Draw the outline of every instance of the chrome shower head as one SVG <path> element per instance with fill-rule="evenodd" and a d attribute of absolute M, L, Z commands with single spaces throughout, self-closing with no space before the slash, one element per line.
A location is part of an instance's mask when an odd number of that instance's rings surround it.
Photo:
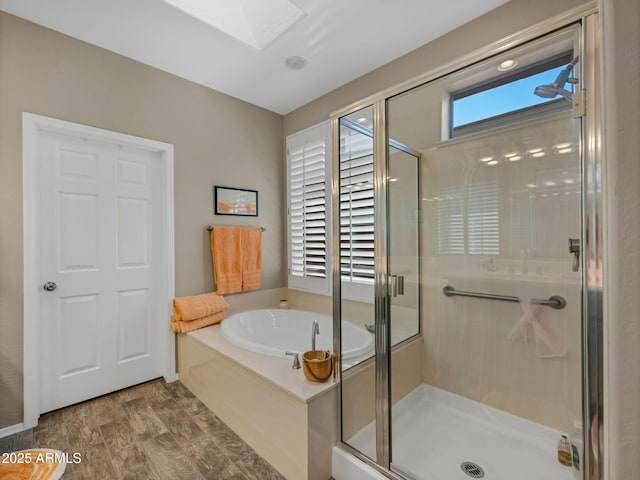
<path fill-rule="evenodd" d="M 559 95 L 560 95 L 569 100 L 572 100 L 572 93 L 564 88 L 567 82 L 570 83 L 574 83 L 578 82 L 575 78 L 571 78 L 571 74 L 574 66 L 578 61 L 578 57 L 576 57 L 558 75 L 555 81 L 551 84 L 539 86 L 535 88 L 534 93 L 536 95 L 543 98 L 554 98 Z"/>
<path fill-rule="evenodd" d="M 558 88 L 552 84 L 546 85 L 537 86 L 534 91 L 534 94 L 540 97 L 545 98 L 555 98 L 558 94 Z"/>

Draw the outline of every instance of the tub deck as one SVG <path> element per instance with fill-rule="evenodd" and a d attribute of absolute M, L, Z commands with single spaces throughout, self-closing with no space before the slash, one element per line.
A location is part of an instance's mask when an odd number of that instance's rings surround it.
<path fill-rule="evenodd" d="M 231 344 L 222 337 L 219 324 L 185 334 L 178 334 L 178 368 L 180 381 L 258 453 L 276 468 L 285 478 L 293 480 L 325 480 L 331 477 L 331 450 L 337 439 L 337 408 L 336 385 L 332 380 L 322 383 L 314 383 L 306 380 L 301 370 L 292 370 L 292 359 L 267 356 L 245 350 Z"/>

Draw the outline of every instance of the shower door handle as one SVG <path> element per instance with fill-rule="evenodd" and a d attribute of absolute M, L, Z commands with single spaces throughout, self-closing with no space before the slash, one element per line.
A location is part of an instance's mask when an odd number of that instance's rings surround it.
<path fill-rule="evenodd" d="M 580 250 L 580 240 L 575 238 L 569 238 L 568 242 L 569 250 L 569 254 L 573 254 L 572 269 L 575 273 L 579 270 Z"/>
<path fill-rule="evenodd" d="M 392 297 L 396 297 L 400 295 L 404 295 L 404 276 L 400 275 L 390 275 L 390 294 Z"/>

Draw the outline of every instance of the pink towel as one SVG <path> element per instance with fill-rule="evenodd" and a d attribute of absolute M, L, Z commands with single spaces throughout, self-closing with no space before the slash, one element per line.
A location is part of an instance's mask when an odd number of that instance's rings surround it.
<path fill-rule="evenodd" d="M 531 302 L 531 298 L 521 297 L 520 303 L 523 313 L 518 321 L 510 333 L 508 338 L 512 341 L 519 341 L 525 344 L 533 344 L 535 354 L 540 358 L 552 358 L 565 356 L 566 352 L 566 344 L 561 347 L 554 344 L 560 342 L 554 342 L 548 333 L 541 324 L 538 318 L 539 311 L 541 306 Z"/>

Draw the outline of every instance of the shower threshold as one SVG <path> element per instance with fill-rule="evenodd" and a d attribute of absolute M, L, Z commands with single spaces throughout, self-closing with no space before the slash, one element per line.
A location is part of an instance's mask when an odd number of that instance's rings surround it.
<path fill-rule="evenodd" d="M 540 480 L 573 480 L 572 468 L 561 465 L 557 460 L 557 443 L 563 433 L 545 426 L 425 384 L 418 387 L 392 407 L 392 460 L 398 472 L 406 472 L 406 477 L 421 480 L 468 480 L 472 478 L 484 478 L 488 480 Z M 346 442 L 370 458 L 375 458 L 375 421 L 368 425 Z M 478 472 L 473 466 L 481 467 L 483 477 L 469 475 Z"/>

